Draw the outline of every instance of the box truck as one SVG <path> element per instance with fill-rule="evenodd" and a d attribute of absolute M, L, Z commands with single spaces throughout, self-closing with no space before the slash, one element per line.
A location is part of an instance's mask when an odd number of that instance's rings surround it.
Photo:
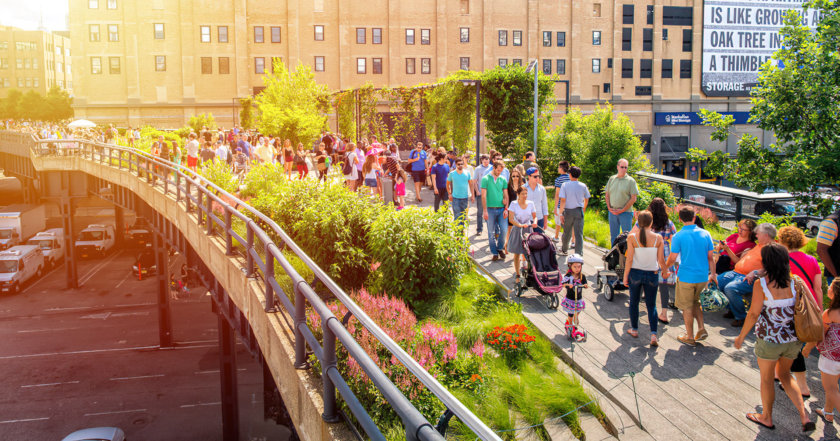
<path fill-rule="evenodd" d="M 33 205 L 17 204 L 4 207 L 0 211 L 0 250 L 8 249 L 13 246 L 21 244 L 40 231 L 44 231 L 46 218 L 44 205 Z"/>

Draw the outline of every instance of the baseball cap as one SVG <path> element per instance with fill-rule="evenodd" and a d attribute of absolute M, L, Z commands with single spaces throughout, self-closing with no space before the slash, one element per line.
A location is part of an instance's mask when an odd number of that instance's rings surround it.
<path fill-rule="evenodd" d="M 533 174 L 538 172 L 538 169 L 535 167 L 531 167 L 526 170 L 526 175 L 529 176 Z"/>

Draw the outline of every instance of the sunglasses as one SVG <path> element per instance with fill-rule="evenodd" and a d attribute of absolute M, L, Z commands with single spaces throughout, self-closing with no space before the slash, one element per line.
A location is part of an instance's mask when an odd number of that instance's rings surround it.
<path fill-rule="evenodd" d="M 620 166 L 618 168 L 622 169 L 626 169 L 629 167 L 625 166 Z"/>

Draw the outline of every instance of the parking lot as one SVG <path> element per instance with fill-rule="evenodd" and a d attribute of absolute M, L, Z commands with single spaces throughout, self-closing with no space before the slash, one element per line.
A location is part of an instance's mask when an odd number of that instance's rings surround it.
<path fill-rule="evenodd" d="M 78 269 L 80 289 L 66 291 L 65 268 L 61 265 L 25 287 L 20 294 L 0 296 L 0 375 L 3 379 L 0 396 L 0 440 L 59 440 L 72 431 L 87 427 L 114 426 L 122 428 L 130 440 L 221 440 L 220 382 L 216 315 L 212 313 L 210 298 L 200 293 L 171 302 L 175 349 L 158 349 L 158 337 L 155 277 L 140 281 L 130 273 L 136 250 L 122 249 L 108 253 L 105 257 L 80 261 Z M 288 429 L 263 419 L 262 369 L 240 345 L 237 352 L 241 440 L 288 439 Z"/>

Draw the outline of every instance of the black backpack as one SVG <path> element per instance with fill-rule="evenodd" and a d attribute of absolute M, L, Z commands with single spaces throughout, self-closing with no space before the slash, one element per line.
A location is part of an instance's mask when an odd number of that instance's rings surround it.
<path fill-rule="evenodd" d="M 350 160 L 349 157 L 349 152 L 346 156 L 345 154 L 344 160 L 342 163 L 342 173 L 345 175 L 349 175 L 352 173 L 353 169 L 353 165 Z"/>

